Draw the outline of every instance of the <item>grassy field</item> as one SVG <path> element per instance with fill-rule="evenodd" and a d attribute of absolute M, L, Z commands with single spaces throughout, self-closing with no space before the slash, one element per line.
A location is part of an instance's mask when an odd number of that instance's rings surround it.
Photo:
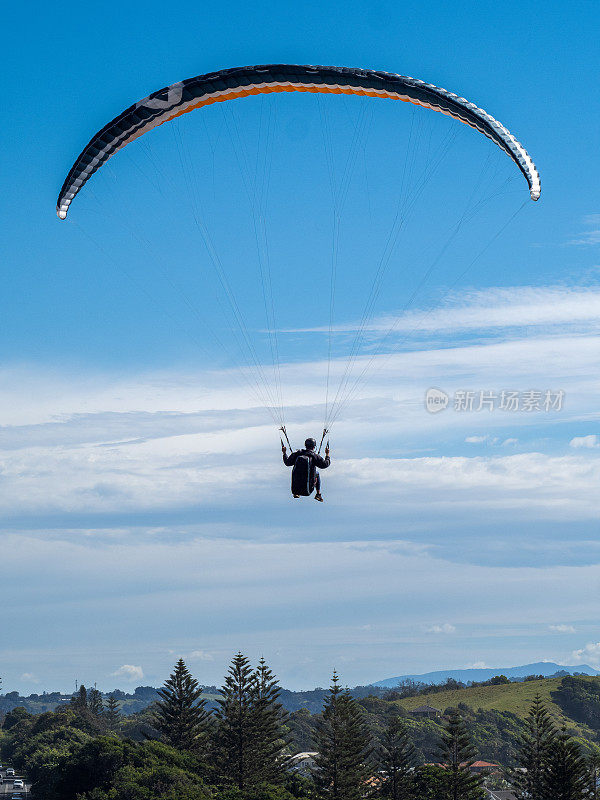
<path fill-rule="evenodd" d="M 540 680 L 490 686 L 472 687 L 458 690 L 427 694 L 401 700 L 397 703 L 409 712 L 422 705 L 430 705 L 443 711 L 445 708 L 463 703 L 474 709 L 509 711 L 522 718 L 526 716 L 533 700 L 538 693 L 544 701 L 558 726 L 564 725 L 570 729 L 577 729 L 580 734 L 589 737 L 590 732 L 587 726 L 580 725 L 564 714 L 560 708 L 553 700 L 551 695 L 560 685 L 562 678 L 551 678 Z M 589 679 L 600 683 L 600 677 Z"/>

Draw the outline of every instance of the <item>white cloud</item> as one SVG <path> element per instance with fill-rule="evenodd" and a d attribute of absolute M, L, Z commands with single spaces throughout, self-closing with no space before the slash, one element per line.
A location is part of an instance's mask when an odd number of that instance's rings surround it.
<path fill-rule="evenodd" d="M 460 504 L 464 504 L 471 509 L 505 509 L 508 503 L 514 513 L 531 511 L 536 518 L 599 518 L 600 511 L 595 500 L 595 488 L 600 481 L 600 463 L 579 455 L 551 456 L 540 453 L 524 453 L 502 456 L 406 458 L 402 459 L 350 459 L 336 466 L 336 473 L 348 489 L 364 489 L 377 494 L 378 502 L 424 510 L 453 508 L 455 515 Z M 353 502 L 350 496 L 346 502 Z"/>
<path fill-rule="evenodd" d="M 572 448 L 579 449 L 592 449 L 596 448 L 600 446 L 600 440 L 598 435 L 593 434 L 580 437 L 574 437 L 569 443 Z"/>
<path fill-rule="evenodd" d="M 78 379 L 66 375 L 59 387 L 58 378 L 39 375 L 36 392 L 33 373 L 0 382 L 0 412 L 13 420 L 4 424 L 0 457 L 0 510 L 4 515 L 58 513 L 125 513 L 192 508 L 216 503 L 234 508 L 242 502 L 286 504 L 288 473 L 281 467 L 272 424 L 263 409 L 254 409 L 236 388 L 225 390 L 226 378 L 178 373 L 110 380 Z M 360 505 L 364 495 L 348 495 L 347 486 L 378 492 L 378 501 L 396 507 L 400 501 L 415 509 L 426 503 L 429 512 L 484 507 L 541 514 L 597 518 L 600 510 L 592 499 L 600 477 L 600 464 L 585 454 L 586 446 L 570 457 L 537 452 L 481 458 L 438 455 L 440 440 L 461 433 L 469 443 L 503 441 L 494 433 L 473 433 L 473 425 L 523 431 L 547 421 L 547 416 L 499 413 L 482 416 L 448 411 L 433 418 L 415 398 L 415 386 L 437 374 L 449 388 L 465 381 L 480 386 L 498 386 L 498 374 L 489 367 L 509 373 L 515 386 L 551 385 L 559 374 L 570 401 L 560 420 L 595 416 L 599 339 L 528 340 L 483 346 L 476 345 L 393 355 L 365 386 L 363 397 L 348 407 L 335 430 L 334 448 L 339 441 L 344 449 L 333 451 L 335 468 L 327 473 L 327 487 L 339 487 L 339 503 Z M 294 386 L 301 372 L 305 384 L 299 394 L 305 405 L 290 408 L 290 417 L 296 421 L 292 435 L 317 430 L 322 422 L 320 364 L 284 367 L 284 382 Z M 397 458 L 377 457 L 377 441 L 394 442 L 397 448 L 421 449 L 413 457 Z M 97 388 L 96 411 L 89 414 L 89 405 Z M 348 458 L 359 452 L 373 453 L 370 459 Z M 261 481 L 256 483 L 257 456 L 261 465 Z M 328 494 L 328 502 L 335 502 L 336 494 Z M 336 361 L 331 374 L 342 368 Z"/>
<path fill-rule="evenodd" d="M 426 632 L 437 634 L 452 634 L 456 632 L 456 628 L 453 624 L 445 623 L 443 624 L 436 624 L 426 628 Z"/>
<path fill-rule="evenodd" d="M 563 624 L 552 624 L 548 626 L 550 631 L 561 633 L 575 633 L 576 631 L 575 627 L 571 625 Z"/>
<path fill-rule="evenodd" d="M 592 642 L 587 644 L 581 649 L 573 651 L 572 657 L 578 662 L 584 662 L 596 667 L 600 666 L 600 642 L 594 643 Z"/>
<path fill-rule="evenodd" d="M 482 661 L 478 661 L 467 665 L 467 668 L 476 669 L 483 669 L 487 668 L 487 666 L 486 662 Z"/>
<path fill-rule="evenodd" d="M 21 680 L 27 683 L 32 683 L 36 684 L 39 683 L 39 679 L 34 673 L 28 672 L 23 672 L 20 677 Z"/>
<path fill-rule="evenodd" d="M 144 677 L 144 673 L 142 667 L 128 664 L 124 664 L 113 672 L 111 674 L 113 677 L 122 678 L 128 681 L 142 680 Z"/>
<path fill-rule="evenodd" d="M 172 669 L 172 654 L 196 653 L 199 682 L 218 683 L 232 654 L 240 648 L 275 659 L 274 669 L 298 686 L 324 684 L 339 655 L 353 659 L 343 679 L 363 683 L 383 677 L 401 662 L 403 672 L 425 671 L 435 665 L 418 662 L 435 632 L 438 656 L 447 664 L 460 666 L 473 657 L 500 665 L 515 629 L 528 650 L 519 659 L 535 661 L 557 641 L 546 619 L 577 619 L 590 626 L 589 586 L 598 582 L 598 550 L 594 541 L 573 542 L 571 521 L 597 524 L 600 460 L 590 447 L 568 448 L 566 430 L 594 430 L 600 419 L 597 407 L 600 330 L 593 292 L 532 290 L 521 295 L 525 305 L 512 314 L 508 296 L 474 295 L 438 311 L 443 330 L 474 330 L 474 340 L 383 356 L 334 429 L 333 467 L 324 474 L 326 506 L 290 500 L 288 471 L 281 464 L 276 431 L 263 408 L 256 408 L 227 372 L 178 371 L 127 375 L 44 374 L 36 368 L 0 368 L 0 414 L 3 420 L 0 460 L 0 513 L 8 519 L 29 515 L 14 533 L 5 525 L 1 534 L 7 596 L 18 640 L 0 655 L 11 660 L 13 680 L 32 662 L 31 607 L 44 640 L 36 641 L 46 665 L 56 658 L 56 640 L 61 636 L 61 676 L 68 650 L 70 674 L 90 684 L 123 663 L 112 677 L 160 684 Z M 422 397 L 430 384 L 448 389 L 565 389 L 565 410 L 554 415 L 426 413 Z M 322 426 L 325 362 L 281 365 L 294 441 Z M 464 440 L 518 443 L 520 454 L 507 448 L 474 457 Z M 484 342 L 476 326 L 499 298 L 501 312 L 490 318 L 501 338 Z M 122 618 L 124 605 L 136 617 L 138 639 L 132 643 L 130 620 Z M 518 321 L 541 320 L 537 328 L 517 336 Z M 332 382 L 342 377 L 345 361 L 331 363 Z M 430 625 L 438 608 L 455 623 Z M 580 329 L 567 328 L 573 304 L 581 305 L 575 316 Z M 543 527 L 543 539 L 523 536 L 523 521 L 530 532 Z M 23 585 L 19 570 L 27 562 L 30 579 Z M 552 303 L 558 326 L 546 325 Z M 482 538 L 481 525 L 498 525 Z M 562 522 L 565 534 L 547 533 Z M 401 623 L 396 610 L 410 607 Z M 565 559 L 576 552 L 578 567 Z M 308 652 L 312 666 L 301 667 Z M 477 644 L 468 638 L 476 627 Z"/>
<path fill-rule="evenodd" d="M 517 445 L 519 441 L 517 438 L 507 438 L 502 442 L 502 446 L 510 446 Z"/>
<path fill-rule="evenodd" d="M 516 636 L 520 663 L 537 662 L 541 653 L 550 653 L 557 634 L 548 631 L 548 618 L 579 619 L 587 626 L 595 625 L 594 609 L 589 602 L 589 586 L 598 582 L 598 565 L 526 567 L 461 563 L 440 555 L 438 549 L 398 540 L 323 541 L 307 538 L 306 530 L 316 529 L 322 517 L 316 502 L 299 512 L 305 523 L 299 536 L 283 526 L 279 542 L 240 527 L 245 539 L 206 536 L 176 524 L 169 530 L 73 531 L 69 538 L 55 532 L 35 536 L 23 531 L 2 535 L 5 600 L 3 612 L 12 619 L 15 633 L 8 647 L 0 645 L 4 676 L 21 674 L 23 664 L 44 664 L 45 680 L 65 687 L 74 673 L 88 686 L 105 675 L 103 688 L 113 689 L 116 676 L 129 685 L 143 683 L 139 675 L 109 676 L 119 662 L 124 665 L 144 664 L 144 682 L 160 686 L 172 670 L 173 655 L 196 650 L 201 619 L 203 652 L 214 654 L 213 660 L 193 662 L 193 675 L 203 684 L 220 684 L 232 656 L 240 649 L 255 661 L 262 653 L 286 686 L 301 688 L 326 684 L 331 669 L 345 656 L 343 679 L 351 685 L 364 684 L 390 675 L 423 672 L 440 664 L 458 668 L 475 659 L 502 666 Z M 432 633 L 432 609 L 444 607 L 447 617 L 434 623 L 439 633 Z M 37 636 L 32 642 L 30 621 L 32 607 L 35 611 Z M 24 583 L 17 567 L 28 564 L 28 581 Z M 447 624 L 457 629 L 446 636 Z M 428 646 L 435 637 L 435 654 Z M 132 637 L 131 619 L 137 623 Z M 308 653 L 311 664 L 301 661 Z"/>
<path fill-rule="evenodd" d="M 467 443 L 482 443 L 487 442 L 489 437 L 487 436 L 470 436 L 465 439 L 466 444 Z"/>
<path fill-rule="evenodd" d="M 187 658 L 191 661 L 213 661 L 215 656 L 211 653 L 204 650 L 194 650 L 190 652 Z"/>

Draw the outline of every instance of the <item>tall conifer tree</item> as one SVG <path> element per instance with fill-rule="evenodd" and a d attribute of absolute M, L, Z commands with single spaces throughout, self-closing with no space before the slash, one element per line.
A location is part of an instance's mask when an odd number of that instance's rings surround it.
<path fill-rule="evenodd" d="M 279 701 L 280 687 L 276 678 L 262 657 L 254 674 L 254 691 L 252 703 L 252 709 L 254 736 L 254 748 L 253 761 L 256 765 L 254 780 L 258 782 L 279 783 L 285 779 L 287 760 L 282 754 L 289 742 L 289 737 L 284 732 L 284 726 L 287 719 L 287 713 Z"/>
<path fill-rule="evenodd" d="M 73 707 L 79 711 L 82 711 L 88 708 L 88 694 L 85 685 L 81 684 L 77 692 L 72 695 L 70 702 Z"/>
<path fill-rule="evenodd" d="M 590 754 L 586 760 L 587 776 L 587 800 L 600 800 L 600 750 L 597 749 Z"/>
<path fill-rule="evenodd" d="M 520 740 L 517 755 L 517 762 L 520 769 L 514 772 L 512 782 L 516 790 L 517 796 L 523 800 L 546 800 L 546 782 L 545 777 L 548 766 L 548 757 L 556 735 L 555 728 L 542 700 L 538 693 L 531 706 L 526 721 L 527 730 Z"/>
<path fill-rule="evenodd" d="M 233 659 L 221 691 L 217 713 L 218 723 L 216 757 L 217 767 L 223 783 L 232 783 L 242 791 L 254 783 L 258 772 L 255 742 L 256 720 L 254 713 L 254 704 L 256 688 L 256 678 L 249 661 L 242 653 L 238 653 Z"/>
<path fill-rule="evenodd" d="M 447 785 L 446 800 L 483 800 L 484 796 L 481 786 L 482 782 L 481 776 L 472 774 L 469 768 L 476 758 L 476 752 L 464 721 L 458 712 L 454 712 L 450 717 L 442 734 L 442 740 L 440 754 L 446 768 L 446 781 Z"/>
<path fill-rule="evenodd" d="M 315 736 L 315 742 L 319 755 L 315 758 L 316 766 L 313 775 L 317 789 L 318 797 L 324 800 L 359 800 L 365 795 L 367 778 L 372 774 L 366 763 L 370 755 L 370 738 L 362 717 L 361 710 L 349 693 L 340 687 L 337 675 L 334 671 L 331 686 L 323 707 L 322 717 Z"/>
<path fill-rule="evenodd" d="M 115 697 L 111 694 L 107 699 L 106 706 L 104 713 L 104 717 L 108 730 L 114 732 L 118 730 L 120 721 L 120 717 L 119 704 Z"/>
<path fill-rule="evenodd" d="M 582 754 L 579 744 L 563 728 L 554 740 L 549 748 L 547 766 L 544 775 L 544 780 L 546 791 L 546 797 L 555 800 L 584 800 L 588 786 L 589 776 L 585 759 Z"/>
<path fill-rule="evenodd" d="M 205 707 L 205 701 L 201 699 L 202 690 L 197 681 L 191 675 L 183 660 L 179 659 L 174 668 L 173 672 L 158 693 L 161 699 L 157 704 L 158 709 L 154 717 L 154 725 L 160 731 L 165 742 L 173 747 L 184 750 L 197 750 L 204 747 L 210 727 L 210 716 Z"/>
<path fill-rule="evenodd" d="M 89 711 L 96 717 L 100 717 L 102 715 L 104 707 L 102 696 L 100 692 L 94 687 L 89 691 L 87 701 Z"/>
<path fill-rule="evenodd" d="M 389 723 L 382 736 L 378 750 L 378 756 L 382 778 L 381 796 L 393 800 L 413 800 L 415 793 L 413 774 L 413 768 L 416 763 L 416 750 L 409 736 L 403 720 L 398 716 L 394 716 Z"/>

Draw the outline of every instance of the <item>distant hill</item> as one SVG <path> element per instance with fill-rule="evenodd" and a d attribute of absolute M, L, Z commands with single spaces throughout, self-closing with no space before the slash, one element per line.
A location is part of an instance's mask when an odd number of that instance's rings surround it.
<path fill-rule="evenodd" d="M 442 670 L 420 674 L 404 675 L 386 679 L 371 684 L 372 686 L 393 688 L 403 681 L 412 680 L 431 685 L 443 684 L 450 678 L 464 683 L 485 681 L 497 675 L 504 675 L 512 680 L 519 680 L 531 675 L 541 675 L 545 677 L 552 677 L 558 673 L 579 674 L 594 676 L 599 675 L 599 671 L 587 665 L 565 666 L 550 662 L 539 662 L 525 665 L 513 667 L 485 668 L 449 670 Z"/>
<path fill-rule="evenodd" d="M 558 727 L 565 726 L 585 739 L 598 741 L 598 725 L 593 732 L 581 719 L 581 714 L 573 716 L 572 712 L 566 709 L 560 699 L 560 690 L 565 678 L 547 678 L 538 680 L 497 685 L 477 686 L 454 690 L 434 689 L 430 692 L 394 701 L 406 711 L 410 712 L 422 705 L 426 704 L 443 711 L 449 707 L 457 707 L 460 703 L 474 709 L 504 713 L 509 712 L 524 720 L 535 697 L 540 696 Z M 587 697 L 584 718 L 592 723 L 598 715 L 600 705 L 596 699 Z M 600 693 L 600 677 L 581 678 L 597 688 Z"/>
<path fill-rule="evenodd" d="M 32 714 L 38 714 L 54 710 L 60 706 L 68 705 L 72 696 L 59 692 L 24 695 L 20 695 L 16 690 L 4 695 L 0 694 L 0 716 L 17 707 L 23 707 Z M 120 711 L 125 716 L 140 712 L 160 699 L 156 688 L 149 686 L 139 686 L 131 694 L 115 688 L 112 692 L 101 692 L 104 702 L 112 694 L 118 702 Z M 218 695 L 218 689 L 213 686 L 204 686 L 203 697 L 207 702 L 208 707 L 213 708 L 216 704 L 216 699 Z"/>

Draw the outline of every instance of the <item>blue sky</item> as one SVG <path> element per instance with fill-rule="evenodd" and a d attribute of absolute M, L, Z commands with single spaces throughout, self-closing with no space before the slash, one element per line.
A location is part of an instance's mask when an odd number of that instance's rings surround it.
<path fill-rule="evenodd" d="M 10 9 L 6 21 L 5 119 L 2 131 L 3 218 L 0 360 L 0 501 L 5 633 L 0 644 L 0 673 L 6 690 L 72 689 L 75 679 L 105 688 L 162 682 L 176 657 L 183 654 L 202 683 L 218 682 L 232 653 L 241 648 L 255 658 L 264 654 L 289 688 L 325 685 L 334 666 L 351 686 L 398 674 L 481 664 L 500 666 L 544 659 L 600 666 L 597 602 L 600 554 L 596 497 L 600 472 L 597 398 L 600 312 L 598 283 L 599 203 L 597 36 L 600 12 L 592 3 L 402 3 L 208 4 L 145 2 L 103 8 L 83 3 Z M 463 95 L 495 115 L 526 145 L 542 175 L 542 200 L 525 206 L 497 239 L 495 235 L 528 197 L 525 180 L 489 141 L 443 117 L 395 103 L 364 103 L 356 98 L 272 97 L 215 106 L 166 126 L 120 153 L 81 191 L 64 225 L 54 215 L 55 198 L 71 163 L 93 133 L 126 106 L 166 84 L 221 67 L 281 61 L 370 67 L 416 76 Z M 191 178 L 207 225 L 270 382 L 269 352 L 248 183 L 270 175 L 264 201 L 288 426 L 296 443 L 322 425 L 328 339 L 332 209 L 326 147 L 334 148 L 334 187 L 350 165 L 340 231 L 331 374 L 333 386 L 339 379 L 397 203 L 401 172 L 413 168 L 413 190 L 430 156 L 446 154 L 421 195 L 389 264 L 366 334 L 357 372 L 376 355 L 368 378 L 345 406 L 332 435 L 334 466 L 325 474 L 326 505 L 292 502 L 273 424 L 239 373 L 248 355 L 192 217 Z M 562 410 L 524 412 L 452 410 L 456 391 L 565 391 Z M 442 252 L 454 223 L 475 196 L 490 201 Z M 449 393 L 450 407 L 437 415 L 427 414 L 422 398 L 432 385 Z M 409 308 L 405 304 L 439 252 L 434 271 Z M 378 356 L 383 337 L 393 325 L 394 334 Z"/>

